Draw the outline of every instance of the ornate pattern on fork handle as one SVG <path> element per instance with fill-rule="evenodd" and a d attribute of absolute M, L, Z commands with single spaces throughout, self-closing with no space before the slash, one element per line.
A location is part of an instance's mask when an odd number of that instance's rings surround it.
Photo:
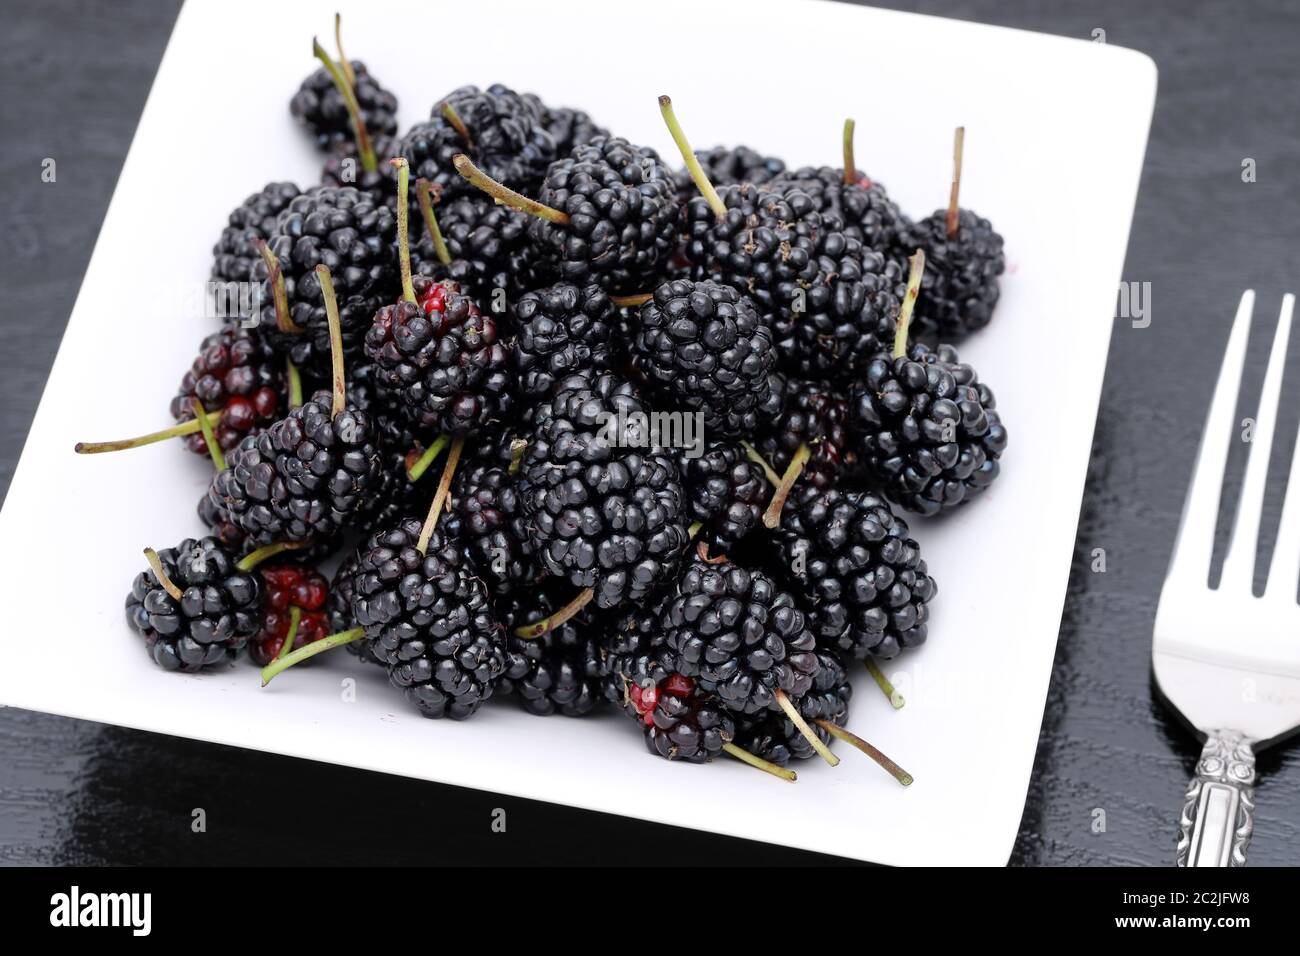
<path fill-rule="evenodd" d="M 1253 832 L 1255 759 L 1251 741 L 1238 731 L 1223 729 L 1209 732 L 1196 768 L 1196 774 L 1189 785 L 1180 821 L 1180 832 L 1177 847 L 1177 866 L 1182 867 L 1236 867 L 1245 865 L 1247 848 Z"/>

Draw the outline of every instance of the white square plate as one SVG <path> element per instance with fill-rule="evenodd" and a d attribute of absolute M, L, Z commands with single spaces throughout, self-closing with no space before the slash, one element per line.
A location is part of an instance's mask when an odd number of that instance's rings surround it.
<path fill-rule="evenodd" d="M 0 700 L 9 705 L 429 779 L 893 864 L 1005 864 L 1021 817 L 1053 659 L 1114 306 L 1155 94 L 1156 68 L 1146 56 L 1106 45 L 821 2 L 699 2 L 527 4 L 482 0 L 463 8 L 396 2 L 286 4 L 190 1 L 181 14 L 159 70 L 0 519 L 0 607 L 42 609 L 60 628 L 40 633 L 19 617 L 0 630 Z M 282 677 L 265 690 L 246 661 L 221 673 L 187 678 L 156 669 L 123 619 L 122 604 L 145 545 L 164 547 L 202 530 L 193 508 L 209 478 L 204 462 L 169 443 L 92 459 L 73 456 L 74 441 L 121 437 L 164 426 L 174 386 L 212 322 L 200 313 L 211 248 L 230 208 L 271 179 L 315 183 L 320 160 L 287 114 L 287 99 L 314 66 L 309 37 L 329 38 L 335 6 L 343 8 L 348 53 L 369 63 L 401 100 L 403 129 L 453 86 L 499 82 L 586 110 L 618 133 L 674 156 L 655 98 L 669 92 L 696 147 L 744 142 L 798 164 L 838 165 L 841 120 L 857 117 L 857 160 L 916 217 L 946 203 L 953 126 L 967 126 L 962 202 L 991 218 L 1006 238 L 1009 265 L 994 323 L 961 351 L 995 390 L 1011 439 L 1000 481 L 982 500 L 943 521 L 912 523 L 939 588 L 928 645 L 887 667 L 909 704 L 895 713 L 861 670 L 851 726 L 916 775 L 906 790 L 852 750 L 838 769 L 808 761 L 791 787 L 727 759 L 701 768 L 650 757 L 625 719 L 534 719 L 504 701 L 465 723 L 425 721 L 373 670 L 342 654 Z M 69 547 L 82 547 L 89 574 L 66 563 Z M 356 677 L 356 702 L 343 702 L 339 682 Z"/>

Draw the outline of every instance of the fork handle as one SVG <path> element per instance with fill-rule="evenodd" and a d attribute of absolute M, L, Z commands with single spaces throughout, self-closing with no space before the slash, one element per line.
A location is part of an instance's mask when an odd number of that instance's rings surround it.
<path fill-rule="evenodd" d="M 1196 768 L 1196 773 L 1188 787 L 1180 821 L 1180 832 L 1177 847 L 1177 866 L 1182 867 L 1236 867 L 1245 865 L 1247 848 L 1252 837 L 1254 807 L 1255 757 L 1251 741 L 1238 731 L 1227 729 L 1209 731 Z"/>

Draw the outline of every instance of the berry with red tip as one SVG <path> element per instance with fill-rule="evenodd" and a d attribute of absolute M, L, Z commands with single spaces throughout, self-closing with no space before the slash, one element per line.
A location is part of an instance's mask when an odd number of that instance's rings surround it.
<path fill-rule="evenodd" d="M 206 411 L 224 410 L 213 430 L 222 451 L 233 449 L 246 435 L 255 434 L 280 416 L 284 403 L 284 362 L 270 358 L 256 329 L 231 324 L 205 338 L 191 368 L 184 375 L 170 408 L 172 416 L 179 423 L 195 418 L 193 400 L 198 399 Z M 195 433 L 184 437 L 185 446 L 194 453 L 207 456 L 209 452 L 203 434 Z"/>
<path fill-rule="evenodd" d="M 723 752 L 724 746 L 732 741 L 736 731 L 734 717 L 714 699 L 700 691 L 692 679 L 678 674 L 672 674 L 656 685 L 641 687 L 635 684 L 628 684 L 625 710 L 628 716 L 642 724 L 645 742 L 649 751 L 666 759 L 699 763 L 708 762 Z"/>
<path fill-rule="evenodd" d="M 293 645 L 283 652 L 287 653 L 333 633 L 326 605 L 329 594 L 328 583 L 323 575 L 311 568 L 293 563 L 258 569 L 265 586 L 266 615 L 262 627 L 252 640 L 249 647 L 250 655 L 259 667 L 267 665 L 280 654 L 291 627 L 291 608 L 299 609 L 300 617 Z"/>
<path fill-rule="evenodd" d="M 509 370 L 509 352 L 492 314 L 481 312 L 477 304 L 452 281 L 437 282 L 418 276 L 413 283 L 417 302 L 402 300 L 377 310 L 365 339 L 366 355 L 376 364 L 376 385 L 389 396 L 411 423 L 427 431 L 469 435 L 507 419 L 514 405 L 514 386 Z"/>

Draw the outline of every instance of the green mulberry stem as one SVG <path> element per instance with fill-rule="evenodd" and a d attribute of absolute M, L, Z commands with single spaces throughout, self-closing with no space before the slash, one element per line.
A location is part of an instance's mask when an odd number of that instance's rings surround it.
<path fill-rule="evenodd" d="M 363 628 L 359 627 L 340 632 L 309 644 L 283 657 L 279 657 L 261 670 L 262 687 L 265 687 L 277 675 L 286 669 L 296 665 L 318 654 L 355 641 L 364 637 L 365 632 Z"/>

